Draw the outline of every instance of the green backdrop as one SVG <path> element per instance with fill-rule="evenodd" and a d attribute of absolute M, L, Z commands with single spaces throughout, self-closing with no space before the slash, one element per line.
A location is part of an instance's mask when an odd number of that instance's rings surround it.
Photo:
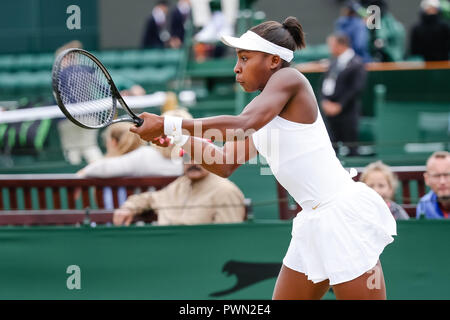
<path fill-rule="evenodd" d="M 80 40 L 88 50 L 93 50 L 98 48 L 98 9 L 96 0 L 15 0 L 13 1 L 2 1 L 0 8 L 0 28 L 2 31 L 0 34 L 0 53 L 25 53 L 52 52 L 64 44 L 75 39 Z M 66 23 L 71 14 L 67 12 L 67 8 L 71 5 L 76 5 L 80 8 L 81 14 L 81 20 L 80 29 L 68 29 Z"/>
<path fill-rule="evenodd" d="M 254 299 L 270 299 L 278 270 L 290 239 L 291 222 L 272 221 L 268 222 L 251 222 L 243 224 L 158 227 L 152 226 L 122 228 L 112 227 L 6 227 L 0 228 L 0 299 Z M 413 221 L 398 221 L 398 235 L 393 243 L 387 247 L 381 257 L 389 299 L 450 299 L 450 257 L 448 247 L 450 239 L 450 221 Z M 81 267 L 80 290 L 68 290 L 66 280 L 72 275 L 65 272 L 70 264 Z M 334 299 L 333 293 L 328 293 L 325 298 Z"/>

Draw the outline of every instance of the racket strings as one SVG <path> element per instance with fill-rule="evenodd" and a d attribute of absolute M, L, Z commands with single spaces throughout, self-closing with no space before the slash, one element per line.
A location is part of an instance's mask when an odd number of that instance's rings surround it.
<path fill-rule="evenodd" d="M 78 52 L 70 52 L 61 59 L 60 67 L 56 76 L 60 97 L 67 110 L 74 119 L 83 124 L 90 127 L 101 127 L 110 122 L 114 116 L 116 99 L 113 96 L 110 85 L 105 75 L 99 66 L 91 59 L 87 56 Z"/>

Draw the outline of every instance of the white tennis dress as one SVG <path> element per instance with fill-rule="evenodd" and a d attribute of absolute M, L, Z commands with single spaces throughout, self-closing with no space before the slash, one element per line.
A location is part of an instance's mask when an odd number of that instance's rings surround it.
<path fill-rule="evenodd" d="M 336 156 L 320 113 L 313 124 L 302 124 L 290 121 L 278 116 L 253 134 L 253 141 L 259 153 L 265 157 L 275 177 L 303 209 L 293 221 L 291 242 L 283 261 L 284 265 L 292 269 L 303 273 L 315 283 L 328 279 L 332 285 L 355 279 L 375 266 L 385 246 L 394 240 L 392 236 L 396 234 L 396 222 L 384 200 L 373 190 L 360 182 L 354 182 L 350 175 L 342 166 Z"/>

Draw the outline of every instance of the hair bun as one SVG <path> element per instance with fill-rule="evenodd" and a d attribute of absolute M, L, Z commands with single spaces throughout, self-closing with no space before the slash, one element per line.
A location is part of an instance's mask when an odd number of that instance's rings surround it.
<path fill-rule="evenodd" d="M 298 49 L 302 49 L 306 46 L 305 37 L 302 27 L 298 21 L 295 17 L 289 16 L 282 23 L 282 27 L 288 31 L 291 35 L 295 42 Z"/>

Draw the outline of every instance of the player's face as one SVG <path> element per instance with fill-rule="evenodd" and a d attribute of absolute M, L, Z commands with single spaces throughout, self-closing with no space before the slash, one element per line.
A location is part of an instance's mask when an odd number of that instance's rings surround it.
<path fill-rule="evenodd" d="M 236 82 L 238 82 L 246 92 L 253 92 L 259 90 L 263 90 L 264 87 L 272 73 L 271 68 L 272 57 L 271 55 L 256 51 L 250 51 L 237 49 L 237 61 L 234 70 L 236 77 Z"/>
<path fill-rule="evenodd" d="M 427 166 L 427 171 L 425 175 L 425 182 L 436 194 L 440 198 L 446 197 L 450 197 L 450 156 L 443 159 L 437 158 L 430 160 Z"/>
<path fill-rule="evenodd" d="M 369 187 L 373 189 L 386 201 L 391 199 L 393 195 L 393 190 L 389 183 L 389 182 L 387 178 L 383 172 L 377 171 L 372 171 L 367 177 L 365 182 Z"/>

